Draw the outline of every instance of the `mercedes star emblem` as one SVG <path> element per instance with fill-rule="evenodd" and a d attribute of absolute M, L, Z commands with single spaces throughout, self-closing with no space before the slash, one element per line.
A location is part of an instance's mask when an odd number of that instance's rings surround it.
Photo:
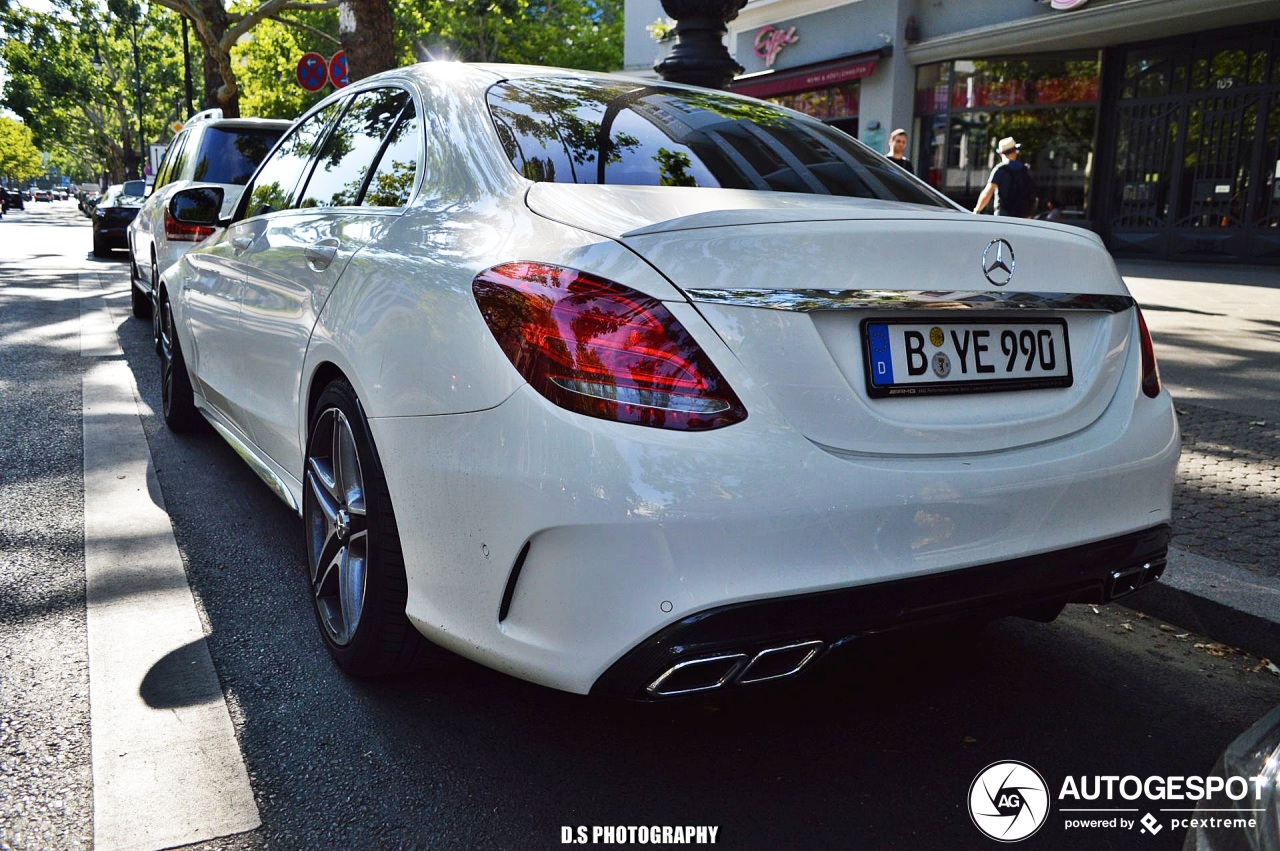
<path fill-rule="evenodd" d="M 996 286 L 1006 286 L 1010 281 L 1014 273 L 1015 263 L 1013 251 L 1010 243 L 1003 239 L 995 239 L 989 243 L 983 254 L 982 269 L 989 282 Z"/>

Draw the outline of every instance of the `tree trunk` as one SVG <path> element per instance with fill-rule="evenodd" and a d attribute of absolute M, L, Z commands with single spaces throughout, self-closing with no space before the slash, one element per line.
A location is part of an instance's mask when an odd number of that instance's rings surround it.
<path fill-rule="evenodd" d="M 339 9 L 339 34 L 348 65 L 348 78 L 350 82 L 396 67 L 393 36 L 394 19 L 388 0 L 342 0 Z"/>
<path fill-rule="evenodd" d="M 206 38 L 201 38 L 204 48 L 202 66 L 204 82 L 204 108 L 221 108 L 225 117 L 232 118 L 240 117 L 238 98 L 238 88 L 232 67 L 229 46 L 224 47 L 225 34 L 230 24 L 227 12 L 221 0 L 199 0 L 199 9 L 207 22 L 210 33 L 216 41 L 211 44 Z"/>

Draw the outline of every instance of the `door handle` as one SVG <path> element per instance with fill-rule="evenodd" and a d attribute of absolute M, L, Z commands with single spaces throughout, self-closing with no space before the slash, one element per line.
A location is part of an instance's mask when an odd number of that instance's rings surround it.
<path fill-rule="evenodd" d="M 328 267 L 336 257 L 338 249 L 338 240 L 331 238 L 325 238 L 305 248 L 303 252 L 305 258 L 313 271 L 322 271 Z"/>

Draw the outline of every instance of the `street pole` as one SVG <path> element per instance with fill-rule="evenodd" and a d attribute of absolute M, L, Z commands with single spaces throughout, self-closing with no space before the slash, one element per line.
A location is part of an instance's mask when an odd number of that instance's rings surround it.
<path fill-rule="evenodd" d="M 663 80 L 725 90 L 735 76 L 744 70 L 731 56 L 722 41 L 727 31 L 727 23 L 735 19 L 747 0 L 661 0 L 662 7 L 668 16 L 676 20 L 676 42 L 669 54 L 654 67 Z"/>
<path fill-rule="evenodd" d="M 182 21 L 183 54 L 184 72 L 184 81 L 186 100 L 186 114 L 188 118 L 194 112 L 193 103 L 193 83 L 191 73 L 189 50 L 188 31 L 189 23 L 184 14 Z M 180 121 L 186 120 L 179 116 Z"/>
<path fill-rule="evenodd" d="M 146 145 L 143 126 L 143 106 L 140 57 L 137 39 L 137 12 L 135 6 L 132 17 L 131 26 L 133 55 L 135 64 L 135 87 L 138 124 L 138 134 L 140 158 L 138 168 L 138 178 L 145 179 L 145 166 L 147 159 Z"/>

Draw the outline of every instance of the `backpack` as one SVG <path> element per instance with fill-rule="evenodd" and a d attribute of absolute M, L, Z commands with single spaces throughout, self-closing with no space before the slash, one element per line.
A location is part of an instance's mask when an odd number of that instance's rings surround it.
<path fill-rule="evenodd" d="M 1022 164 L 1006 163 L 1003 167 L 1009 176 L 1009 192 L 1001 192 L 1000 207 L 1003 214 L 1022 217 L 1031 215 L 1038 194 L 1038 188 L 1032 176 L 1029 168 Z"/>

